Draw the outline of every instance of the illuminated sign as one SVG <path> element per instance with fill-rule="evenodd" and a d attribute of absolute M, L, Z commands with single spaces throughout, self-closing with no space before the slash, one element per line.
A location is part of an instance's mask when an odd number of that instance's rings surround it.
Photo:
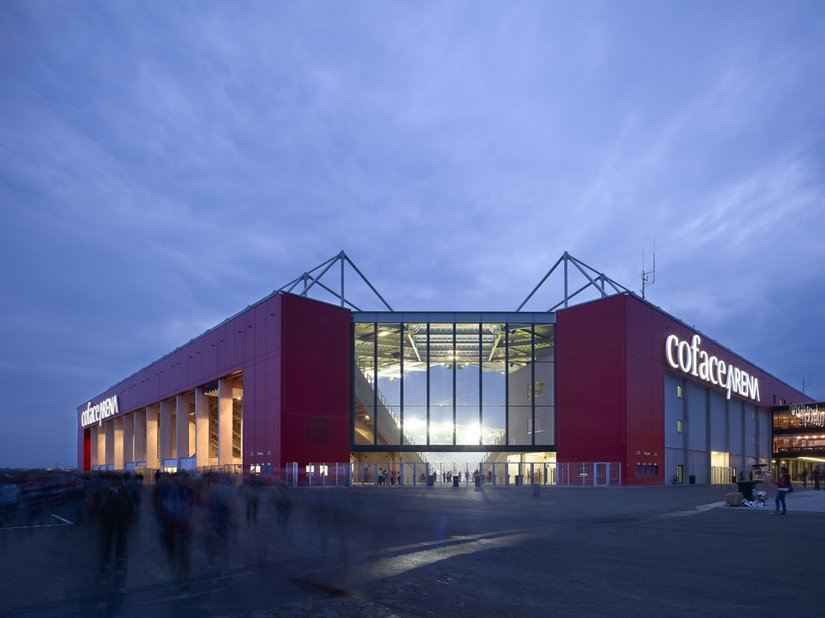
<path fill-rule="evenodd" d="M 690 342 L 682 340 L 676 335 L 671 335 L 666 338 L 665 351 L 667 362 L 671 367 L 726 390 L 726 398 L 730 399 L 732 393 L 760 402 L 758 378 L 739 368 L 728 364 L 724 361 L 700 349 L 701 339 L 700 335 L 693 335 Z"/>
<path fill-rule="evenodd" d="M 804 426 L 810 425 L 820 427 L 825 427 L 825 410 L 820 410 L 818 405 L 800 404 L 788 406 L 791 414 L 801 420 Z"/>
<path fill-rule="evenodd" d="M 104 419 L 117 414 L 119 410 L 117 396 L 113 396 L 93 406 L 91 402 L 87 403 L 87 408 L 81 413 L 81 424 L 84 428 L 96 422 L 101 424 Z"/>

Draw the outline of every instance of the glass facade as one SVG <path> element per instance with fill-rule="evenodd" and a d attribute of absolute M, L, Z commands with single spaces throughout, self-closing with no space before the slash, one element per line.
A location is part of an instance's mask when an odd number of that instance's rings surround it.
<path fill-rule="evenodd" d="M 543 446 L 546 451 L 555 445 L 555 329 L 553 314 L 502 314 L 500 320 L 468 318 L 490 318 L 491 314 L 356 314 L 353 326 L 353 446 L 381 446 L 389 450 L 426 450 L 428 446 L 482 451 Z"/>

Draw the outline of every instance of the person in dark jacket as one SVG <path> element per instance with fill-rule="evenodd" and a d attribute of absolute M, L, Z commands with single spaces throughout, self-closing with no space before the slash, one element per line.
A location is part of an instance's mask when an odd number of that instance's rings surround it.
<path fill-rule="evenodd" d="M 780 504 L 781 502 L 782 509 L 781 514 L 783 515 L 787 513 L 786 502 L 786 496 L 790 489 L 791 483 L 788 468 L 784 466 L 780 468 L 780 476 L 777 485 L 777 493 L 775 499 L 775 503 L 776 507 L 773 515 L 780 514 Z"/>

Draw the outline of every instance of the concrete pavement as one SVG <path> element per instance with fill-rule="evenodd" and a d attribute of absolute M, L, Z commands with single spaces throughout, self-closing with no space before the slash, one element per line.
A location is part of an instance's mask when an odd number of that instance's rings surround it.
<path fill-rule="evenodd" d="M 735 612 L 763 614 L 780 607 L 785 615 L 817 615 L 823 606 L 810 591 L 809 578 L 820 569 L 825 493 L 798 488 L 788 498 L 789 517 L 771 517 L 773 489 L 766 508 L 724 507 L 728 486 L 682 486 L 649 488 L 548 488 L 535 496 L 529 488 L 324 488 L 291 490 L 288 522 L 279 526 L 273 493 L 266 493 L 257 525 L 245 522 L 244 495 L 236 495 L 228 543 L 223 549 L 207 531 L 206 510 L 194 510 L 190 573 L 184 575 L 161 551 L 157 523 L 148 498 L 130 537 L 127 574 L 119 588 L 98 577 L 98 528 L 94 522 L 79 522 L 75 511 L 42 513 L 37 521 L 0 531 L 0 616 L 306 616 L 368 616 L 603 615 L 723 615 Z"/>

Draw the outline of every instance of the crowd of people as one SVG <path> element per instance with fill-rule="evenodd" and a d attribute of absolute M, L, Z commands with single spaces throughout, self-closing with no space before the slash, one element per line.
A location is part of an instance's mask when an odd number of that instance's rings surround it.
<path fill-rule="evenodd" d="M 60 512 L 64 522 L 84 526 L 97 538 L 98 556 L 98 581 L 105 587 L 121 588 L 125 581 L 130 534 L 138 517 L 152 513 L 156 519 L 159 543 L 171 574 L 185 578 L 189 574 L 193 539 L 202 540 L 210 566 L 226 565 L 229 560 L 232 532 L 237 516 L 234 510 L 245 502 L 247 524 L 256 525 L 265 485 L 260 476 L 250 475 L 241 480 L 237 476 L 215 472 L 170 474 L 157 472 L 149 480 L 130 472 L 35 471 L 0 471 L 0 527 L 30 527 L 53 521 L 48 514 Z M 279 485 L 271 493 L 272 506 L 277 512 L 277 525 L 286 526 L 290 504 L 287 486 Z M 143 508 L 144 497 L 150 502 Z"/>

